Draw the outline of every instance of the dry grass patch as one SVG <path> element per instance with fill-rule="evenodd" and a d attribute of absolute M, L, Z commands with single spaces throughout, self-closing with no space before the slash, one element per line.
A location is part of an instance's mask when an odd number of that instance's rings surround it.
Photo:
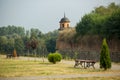
<path fill-rule="evenodd" d="M 25 76 L 34 76 L 49 75 L 57 75 L 72 74 L 94 74 L 98 73 L 96 74 L 109 73 L 116 73 L 120 72 L 120 70 L 109 70 L 105 71 L 98 69 L 88 68 L 90 69 L 77 68 L 72 67 L 74 66 L 74 62 L 73 60 L 71 65 L 71 63 L 68 63 L 72 61 L 63 61 L 59 63 L 55 64 L 50 63 L 46 61 L 46 62 L 36 61 L 32 60 L 34 61 L 21 60 L 17 59 L 10 59 L 0 58 L 0 77 L 10 77 Z"/>
<path fill-rule="evenodd" d="M 43 79 L 46 80 L 120 80 L 120 77 L 82 77 L 80 78 L 70 78 L 58 79 Z"/>

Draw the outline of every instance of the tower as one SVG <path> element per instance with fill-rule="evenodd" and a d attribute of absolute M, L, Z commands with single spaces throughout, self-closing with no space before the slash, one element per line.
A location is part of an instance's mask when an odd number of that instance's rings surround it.
<path fill-rule="evenodd" d="M 60 27 L 59 30 L 68 29 L 70 26 L 70 20 L 65 16 L 65 12 L 64 14 L 64 17 L 61 19 L 59 23 L 60 23 Z"/>

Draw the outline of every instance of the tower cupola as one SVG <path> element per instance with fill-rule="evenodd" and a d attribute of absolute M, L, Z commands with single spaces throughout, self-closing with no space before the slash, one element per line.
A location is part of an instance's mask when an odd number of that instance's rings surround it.
<path fill-rule="evenodd" d="M 65 15 L 65 14 L 64 12 L 64 17 L 61 19 L 59 23 L 60 23 L 60 27 L 59 30 L 61 30 L 66 29 L 70 27 L 70 21 Z"/>

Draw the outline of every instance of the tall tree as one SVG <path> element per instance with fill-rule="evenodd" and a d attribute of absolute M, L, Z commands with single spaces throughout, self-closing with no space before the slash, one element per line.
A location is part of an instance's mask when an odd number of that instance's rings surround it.
<path fill-rule="evenodd" d="M 6 48 L 6 52 L 10 54 L 11 52 L 12 54 L 15 44 L 15 39 L 13 38 L 9 38 L 8 41 Z"/>
<path fill-rule="evenodd" d="M 22 39 L 21 38 L 17 38 L 16 40 L 15 38 L 15 48 L 18 54 L 22 54 L 24 50 L 24 44 Z"/>
<path fill-rule="evenodd" d="M 116 5 L 114 4 L 116 3 L 111 3 L 110 5 L 106 7 L 102 6 L 99 7 L 95 9 L 95 10 L 88 14 L 84 16 L 83 17 L 79 23 L 77 23 L 76 27 L 76 31 L 78 36 L 88 35 L 92 34 L 93 35 L 98 35 L 102 37 L 104 37 L 108 39 L 113 38 L 114 35 L 114 38 L 120 38 L 119 33 L 120 35 L 120 27 L 119 29 L 120 23 L 120 6 Z"/>
<path fill-rule="evenodd" d="M 0 50 L 1 52 L 5 52 L 6 47 L 8 42 L 7 39 L 7 37 L 5 36 L 0 36 Z"/>
<path fill-rule="evenodd" d="M 46 47 L 48 51 L 48 52 L 52 52 L 52 53 L 56 51 L 56 39 L 55 38 L 51 38 L 51 39 L 46 40 Z"/>
<path fill-rule="evenodd" d="M 84 35 L 90 31 L 93 25 L 92 23 L 92 19 L 90 15 L 86 15 L 82 18 L 81 22 L 77 23 L 76 27 L 76 31 L 78 34 L 79 35 Z"/>
<path fill-rule="evenodd" d="M 111 68 L 111 61 L 109 49 L 107 44 L 106 39 L 103 39 L 103 41 L 100 55 L 100 68 L 104 68 L 106 70 L 109 68 Z"/>
<path fill-rule="evenodd" d="M 104 32 L 103 33 L 105 36 L 106 37 L 109 39 L 112 38 L 119 38 L 120 40 L 120 9 L 116 11 L 108 18 L 107 19 L 105 23 L 104 22 L 104 26 L 103 29 L 104 27 Z"/>

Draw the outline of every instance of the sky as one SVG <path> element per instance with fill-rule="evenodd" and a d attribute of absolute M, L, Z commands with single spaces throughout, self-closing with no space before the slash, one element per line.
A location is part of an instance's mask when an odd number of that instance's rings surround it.
<path fill-rule="evenodd" d="M 59 28 L 59 22 L 64 16 L 64 11 L 66 15 L 66 16 L 71 22 L 71 27 L 74 27 L 81 19 L 84 15 L 89 13 L 97 7 L 102 6 L 100 5 L 107 6 L 114 1 L 115 3 L 120 5 L 120 0 L 0 0 L 0 27 L 5 26 L 11 25 L 20 26 L 24 27 L 26 30 L 30 30 L 32 28 L 36 28 L 43 32 L 44 33 L 46 33 L 50 31 L 53 31 Z"/>

